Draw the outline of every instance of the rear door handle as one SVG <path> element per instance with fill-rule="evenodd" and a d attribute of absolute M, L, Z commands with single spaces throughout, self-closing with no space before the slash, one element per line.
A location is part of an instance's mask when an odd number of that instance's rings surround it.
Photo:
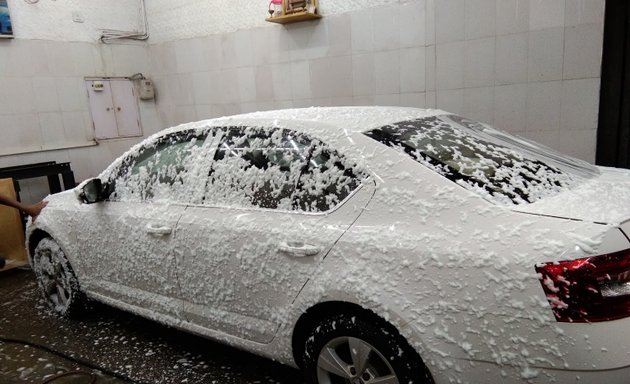
<path fill-rule="evenodd" d="M 315 256 L 321 252 L 321 248 L 312 245 L 306 244 L 299 242 L 284 242 L 284 241 L 279 244 L 279 251 L 285 253 L 298 257 Z"/>
<path fill-rule="evenodd" d="M 148 234 L 164 236 L 164 235 L 168 235 L 172 233 L 172 228 L 167 226 L 155 226 L 151 224 L 146 224 L 148 225 L 144 228 Z"/>

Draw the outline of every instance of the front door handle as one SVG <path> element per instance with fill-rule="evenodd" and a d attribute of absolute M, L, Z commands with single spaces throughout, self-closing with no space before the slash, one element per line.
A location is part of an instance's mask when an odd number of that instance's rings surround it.
<path fill-rule="evenodd" d="M 151 224 L 148 224 L 145 228 L 145 229 L 148 234 L 164 236 L 164 235 L 168 235 L 172 233 L 172 228 L 167 226 L 155 226 Z"/>
<path fill-rule="evenodd" d="M 300 242 L 284 242 L 284 241 L 279 244 L 279 251 L 285 253 L 298 257 L 313 256 L 318 255 L 321 251 L 322 248 Z"/>

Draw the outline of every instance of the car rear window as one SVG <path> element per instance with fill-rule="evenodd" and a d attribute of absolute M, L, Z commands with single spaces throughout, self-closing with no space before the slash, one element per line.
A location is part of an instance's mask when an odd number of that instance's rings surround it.
<path fill-rule="evenodd" d="M 461 186 L 476 193 L 493 202 L 508 205 L 527 204 L 557 193 L 598 173 L 597 169 L 584 162 L 557 153 L 550 149 L 530 141 L 501 132 L 483 124 L 452 115 L 441 115 L 431 117 L 399 122 L 366 132 L 366 135 L 386 145 L 402 152 Z"/>

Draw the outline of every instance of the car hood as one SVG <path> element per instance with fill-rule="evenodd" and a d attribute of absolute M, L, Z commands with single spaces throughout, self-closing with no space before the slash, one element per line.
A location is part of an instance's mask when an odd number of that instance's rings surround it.
<path fill-rule="evenodd" d="M 615 168 L 598 167 L 601 172 L 598 176 L 591 178 L 571 189 L 528 205 L 515 207 L 516 211 L 527 213 L 609 224 L 619 224 L 630 220 L 630 170 L 619 169 Z"/>

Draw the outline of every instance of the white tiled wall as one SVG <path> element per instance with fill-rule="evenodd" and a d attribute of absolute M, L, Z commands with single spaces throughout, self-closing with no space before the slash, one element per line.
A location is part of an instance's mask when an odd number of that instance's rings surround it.
<path fill-rule="evenodd" d="M 163 126 L 225 114 L 264 109 L 318 105 L 365 104 L 398 105 L 441 108 L 493 124 L 500 128 L 534 139 L 589 161 L 594 161 L 602 42 L 604 0 L 426 0 L 392 1 L 378 0 L 340 13 L 335 0 L 329 14 L 322 5 L 323 20 L 284 26 L 261 23 L 233 32 L 225 25 L 221 33 L 186 39 L 159 37 L 150 44 L 151 70 L 157 86 L 162 92 L 157 104 Z M 223 10 L 219 7 L 213 17 L 221 18 Z M 249 20 L 252 14 L 245 12 L 242 20 Z"/>
<path fill-rule="evenodd" d="M 19 148 L 43 149 L 71 142 L 85 142 L 92 139 L 86 93 L 83 89 L 83 76 L 127 76 L 140 71 L 154 79 L 157 95 L 155 103 L 141 103 L 142 124 L 145 134 L 183 122 L 248 111 L 317 105 L 400 105 L 420 107 L 437 107 L 493 124 L 498 127 L 525 136 L 587 160 L 594 160 L 600 77 L 604 0 L 371 0 L 363 2 L 334 0 L 321 0 L 322 20 L 283 26 L 262 22 L 266 14 L 259 4 L 244 0 L 223 0 L 202 5 L 183 0 L 168 0 L 168 13 L 157 2 L 148 2 L 149 24 L 153 32 L 147 44 L 125 44 L 105 45 L 93 42 L 68 42 L 68 36 L 44 36 L 45 40 L 26 40 L 27 36 L 0 43 L 0 88 L 11 92 L 0 92 L 0 128 L 3 133 L 0 154 Z M 136 140 L 105 142 L 96 147 L 0 157 L 0 166 L 48 160 L 72 161 L 79 179 L 94 175 Z M 13 0 L 14 15 L 31 10 Z M 96 27 L 82 31 L 78 40 L 89 40 Z M 128 27 L 138 21 L 128 17 L 123 20 Z"/>
<path fill-rule="evenodd" d="M 429 91 L 428 104 L 490 123 L 500 128 L 528 137 L 565 152 L 592 162 L 595 157 L 596 136 L 604 13 L 604 0 L 427 0 L 427 26 L 435 25 L 436 57 L 436 81 L 435 96 Z"/>
<path fill-rule="evenodd" d="M 282 26 L 268 23 L 258 27 L 221 34 L 150 44 L 151 70 L 157 89 L 161 91 L 157 104 L 163 126 L 230 113 L 289 107 L 365 104 L 407 105 L 421 107 L 425 106 L 427 52 L 426 45 L 426 0 L 417 0 L 365 8 L 344 13 L 327 15 L 319 21 Z"/>
<path fill-rule="evenodd" d="M 141 19 L 138 10 L 139 0 L 109 0 L 105 1 L 89 0 L 38 1 L 33 4 L 29 2 L 20 0 L 7 0 L 12 21 L 13 31 L 16 38 L 23 39 L 54 41 L 74 41 L 93 42 L 100 37 L 102 29 L 111 29 L 127 31 L 134 31 L 139 29 L 141 25 Z M 79 18 L 80 22 L 74 21 L 75 16 Z"/>
<path fill-rule="evenodd" d="M 194 1 L 188 0 L 151 0 L 146 2 L 152 39 L 155 43 L 200 37 L 216 34 L 225 34 L 240 30 L 260 27 L 266 24 L 264 20 L 267 15 L 269 1 L 235 0 Z M 405 0 L 324 0 L 319 2 L 320 13 L 330 16 L 344 14 L 378 6 L 405 4 L 413 1 Z"/>
<path fill-rule="evenodd" d="M 95 145 L 93 128 L 84 81 L 85 76 L 129 76 L 138 72 L 148 73 L 149 65 L 148 48 L 144 45 L 106 45 L 83 42 L 47 41 L 15 38 L 17 39 L 0 41 L 0 119 L 0 167 L 11 166 L 47 161 L 70 162 L 77 181 L 97 175 L 115 158 L 139 140 L 138 138 L 113 141 L 103 141 Z M 140 102 L 142 124 L 145 135 L 153 133 L 162 128 L 159 124 L 155 102 Z M 23 183 L 22 198 L 26 201 L 36 201 L 47 194 L 47 182 L 44 178 Z M 75 146 L 80 148 L 58 149 Z"/>

